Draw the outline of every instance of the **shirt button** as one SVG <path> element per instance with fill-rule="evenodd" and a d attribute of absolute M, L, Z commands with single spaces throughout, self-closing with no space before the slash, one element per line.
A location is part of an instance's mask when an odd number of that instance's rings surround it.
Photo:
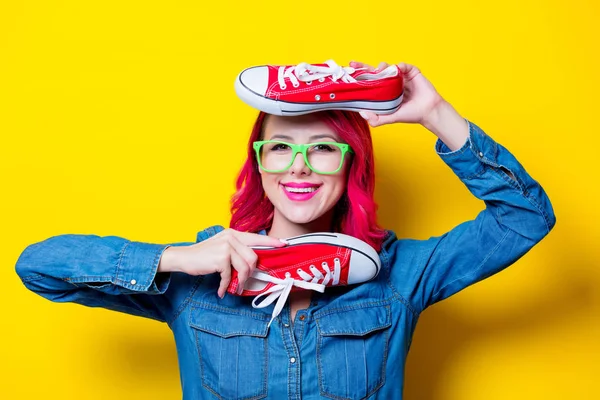
<path fill-rule="evenodd" d="M 291 357 L 290 360 L 290 361 L 292 364 L 296 362 L 296 358 L 295 357 Z"/>
<path fill-rule="evenodd" d="M 138 282 L 134 279 L 133 279 L 130 281 L 131 285 L 134 285 Z"/>
<path fill-rule="evenodd" d="M 284 327 L 287 328 L 290 326 L 288 323 L 284 323 Z"/>
<path fill-rule="evenodd" d="M 479 152 L 479 156 L 483 158 L 484 156 L 485 155 L 481 152 Z"/>
<path fill-rule="evenodd" d="M 306 315 L 302 314 L 304 315 L 300 315 L 299 317 L 300 321 L 304 321 L 306 319 Z"/>

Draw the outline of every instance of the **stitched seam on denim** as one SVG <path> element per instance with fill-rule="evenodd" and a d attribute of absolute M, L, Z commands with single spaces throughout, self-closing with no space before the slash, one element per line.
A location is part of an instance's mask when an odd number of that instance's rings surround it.
<path fill-rule="evenodd" d="M 353 400 L 347 397 L 341 397 L 333 394 L 327 393 L 324 384 L 322 377 L 323 377 L 323 371 L 321 358 L 320 351 L 322 347 L 322 336 L 318 334 L 317 349 L 317 355 L 318 373 L 319 387 L 321 396 L 331 398 L 337 400 Z"/>
<path fill-rule="evenodd" d="M 199 331 L 205 332 L 222 338 L 228 338 L 236 336 L 249 336 L 263 339 L 267 337 L 267 333 L 248 333 L 248 331 L 240 331 L 228 332 L 225 334 L 215 331 L 199 325 L 193 322 L 190 322 L 189 325 L 193 328 Z"/>
<path fill-rule="evenodd" d="M 224 400 L 223 397 L 222 397 L 218 394 L 206 383 L 204 383 L 204 381 L 203 377 L 201 377 L 203 382 L 203 387 L 207 389 L 209 391 L 220 400 Z"/>
<path fill-rule="evenodd" d="M 319 333 L 323 336 L 329 337 L 336 336 L 350 336 L 354 337 L 359 336 L 364 336 L 374 332 L 386 329 L 392 326 L 391 319 L 390 321 L 376 326 L 366 331 L 351 330 L 330 332 L 324 333 L 322 331 L 319 327 L 321 325 L 317 324 Z M 386 318 L 389 319 L 390 317 Z"/>
<path fill-rule="evenodd" d="M 37 280 L 43 279 L 47 276 L 35 273 L 34 274 L 27 276 L 23 278 L 22 279 L 23 282 L 29 282 Z"/>
<path fill-rule="evenodd" d="M 547 232 L 545 233 L 549 233 L 551 228 L 550 225 L 549 217 L 544 208 L 540 205 L 538 204 L 534 197 L 526 196 L 526 198 L 539 210 L 542 215 L 543 218 L 546 225 Z"/>
<path fill-rule="evenodd" d="M 175 322 L 177 318 L 181 315 L 190 302 L 191 299 L 204 279 L 204 275 L 200 275 L 202 276 L 198 276 L 194 284 L 188 293 L 188 294 L 182 303 L 178 308 L 168 324 L 170 326 Z"/>
<path fill-rule="evenodd" d="M 305 321 L 304 324 L 303 328 L 300 331 L 298 343 L 299 341 L 300 345 L 302 344 L 304 335 L 304 331 L 308 328 L 306 328 L 307 321 Z M 314 321 L 314 316 L 313 319 Z"/>
<path fill-rule="evenodd" d="M 204 387 L 212 393 L 219 399 L 222 400 L 222 398 L 219 394 L 212 390 L 212 389 L 208 384 L 206 378 L 205 380 L 204 368 L 204 364 L 202 354 L 202 350 L 199 341 L 198 337 L 199 333 L 195 330 L 195 339 L 198 355 L 200 367 L 200 375 L 203 387 Z"/>
<path fill-rule="evenodd" d="M 386 379 L 387 363 L 389 352 L 389 347 L 390 331 L 391 330 L 387 329 L 384 331 L 385 337 L 384 359 L 382 363 L 381 379 L 381 383 L 375 388 L 373 390 L 367 397 L 373 394 L 381 388 L 385 383 Z M 391 307 L 389 311 L 391 315 Z"/>
<path fill-rule="evenodd" d="M 315 319 L 319 319 L 322 317 L 341 311 L 351 311 L 366 308 L 372 308 L 383 305 L 389 305 L 391 301 L 391 298 L 384 299 L 371 302 L 360 303 L 356 305 L 339 307 L 321 312 L 318 312 L 314 314 Z"/>
<path fill-rule="evenodd" d="M 498 143 L 489 136 L 487 134 L 486 137 L 490 139 L 493 144 L 493 161 L 497 163 L 498 162 L 498 158 L 499 150 Z"/>
<path fill-rule="evenodd" d="M 115 277 L 115 284 L 120 281 L 124 281 L 123 280 L 119 278 L 119 274 L 121 266 L 122 260 L 126 251 L 127 248 L 131 242 L 129 241 L 125 243 L 125 244 L 121 250 L 119 257 L 119 259 L 116 266 Z"/>
<path fill-rule="evenodd" d="M 213 305 L 208 303 L 201 302 L 191 299 L 190 303 L 193 307 L 194 305 L 200 308 L 208 309 L 225 313 L 233 315 L 241 315 L 248 316 L 261 321 L 265 321 L 270 319 L 271 317 L 270 315 L 259 313 L 254 313 L 246 311 L 237 310 L 225 307 Z"/>
<path fill-rule="evenodd" d="M 147 290 L 152 290 L 156 289 L 156 291 L 159 291 L 158 285 L 156 283 L 155 278 L 157 274 L 158 265 L 160 257 L 166 248 L 164 246 L 161 251 L 157 251 L 153 260 L 151 273 L 149 274 L 148 279 L 144 285 L 143 286 L 143 287 L 149 289 Z"/>
<path fill-rule="evenodd" d="M 543 219 L 546 226 L 547 232 L 545 233 L 549 233 L 551 228 L 550 227 L 549 215 L 547 214 L 545 209 L 537 202 L 536 198 L 530 195 L 531 192 L 528 192 L 528 194 L 523 193 L 523 196 L 539 211 L 542 216 Z M 540 189 L 540 190 L 544 190 L 541 187 L 540 185 Z"/>
<path fill-rule="evenodd" d="M 320 393 L 322 395 L 324 394 L 324 390 L 322 376 L 322 369 L 321 354 L 322 340 L 322 336 L 317 334 L 317 341 L 316 345 L 317 361 L 318 374 L 318 378 Z"/>
<path fill-rule="evenodd" d="M 334 394 L 326 392 L 322 378 L 323 374 L 321 358 L 320 352 L 321 353 L 323 334 L 322 336 L 319 331 L 317 345 L 317 353 L 318 375 L 320 394 L 323 396 L 337 400 L 351 400 L 351 398 L 338 396 Z M 360 400 L 366 399 L 375 393 L 384 385 L 386 376 L 385 375 L 387 361 L 389 350 L 389 329 L 385 329 L 383 333 L 385 338 L 384 355 L 381 368 L 381 378 L 379 384 L 364 396 Z M 391 310 L 389 306 L 386 306 L 388 317 L 389 319 L 391 316 Z"/>
<path fill-rule="evenodd" d="M 367 392 L 366 396 L 362 398 L 365 399 L 371 396 L 375 393 L 385 384 L 386 378 L 386 369 L 387 361 L 389 350 L 389 329 L 386 329 L 383 333 L 385 337 L 384 357 L 382 362 L 381 375 L 380 383 L 368 393 Z M 391 309 L 387 312 L 391 314 Z"/>
<path fill-rule="evenodd" d="M 383 265 L 387 265 L 387 269 L 388 275 L 386 279 L 386 282 L 389 287 L 394 295 L 394 299 L 398 301 L 409 309 L 413 316 L 418 317 L 418 315 L 416 311 L 408 301 L 409 300 L 405 299 L 393 285 L 391 281 L 392 266 L 390 264 L 390 260 L 387 251 L 382 251 L 379 257 L 383 257 L 384 259 Z"/>
<path fill-rule="evenodd" d="M 407 308 L 411 313 L 414 317 L 418 317 L 419 314 L 409 301 L 402 296 L 396 289 L 392 284 L 390 280 L 386 282 L 391 289 L 394 294 L 394 295 L 393 299 Z"/>
<path fill-rule="evenodd" d="M 538 211 L 544 221 L 546 228 L 547 232 L 546 233 L 550 232 L 550 227 L 549 218 L 546 213 L 544 209 L 538 204 L 534 197 L 530 195 L 531 191 L 526 194 L 523 190 L 519 190 L 520 194 Z M 503 174 L 498 173 L 498 171 L 494 170 L 495 174 L 501 176 L 504 180 L 508 179 L 513 180 L 508 177 L 504 178 Z"/>
<path fill-rule="evenodd" d="M 291 356 L 300 355 L 296 341 L 294 340 L 293 329 L 293 325 L 288 325 L 287 330 L 283 325 L 283 312 L 290 322 L 291 320 L 291 313 L 289 307 L 285 307 L 281 315 L 277 319 L 281 334 L 281 338 L 288 360 Z M 297 378 L 297 373 L 295 379 L 290 379 L 291 373 L 288 365 L 287 372 L 287 387 L 288 393 L 295 391 L 296 393 L 300 393 L 299 382 Z M 296 394 L 295 398 L 299 397 Z M 295 382 L 291 381 L 295 380 Z"/>
<path fill-rule="evenodd" d="M 453 158 L 457 157 L 461 155 L 472 147 L 472 143 L 470 138 L 468 138 L 467 141 L 463 147 L 459 149 L 449 152 L 440 152 L 436 149 L 437 154 L 443 158 Z M 441 144 L 442 142 L 445 146 L 445 143 L 439 139 Z M 446 147 L 448 147 L 447 144 Z"/>
<path fill-rule="evenodd" d="M 204 371 L 204 365 L 203 358 L 201 355 L 201 347 L 198 338 L 199 333 L 196 330 L 195 335 L 196 346 L 198 353 L 200 366 L 201 370 L 201 376 L 202 386 L 214 394 L 217 398 L 221 400 L 225 400 L 222 396 L 217 393 L 214 389 L 210 387 L 205 378 Z M 263 375 L 263 385 L 262 390 L 263 392 L 253 396 L 239 399 L 240 400 L 257 400 L 265 398 L 267 395 L 267 385 L 266 381 L 268 377 L 268 370 L 266 364 Z M 265 358 L 268 358 L 267 348 L 267 339 L 263 337 L 265 356 Z"/>
<path fill-rule="evenodd" d="M 104 276 L 106 277 L 90 276 L 77 276 L 79 277 L 75 277 L 59 278 L 67 282 L 72 283 L 101 282 L 105 282 L 108 284 L 112 284 L 112 280 L 110 279 L 113 277 Z"/>
<path fill-rule="evenodd" d="M 502 165 L 500 165 L 497 167 L 492 168 L 492 172 L 493 171 L 512 187 L 517 190 L 524 194 L 524 191 L 519 181 L 517 179 L 516 181 L 516 176 L 511 170 L 506 167 Z M 510 172 L 515 176 L 515 179 L 510 178 L 510 176 L 505 172 L 504 172 L 503 168 L 504 168 Z"/>
<path fill-rule="evenodd" d="M 294 380 L 295 380 L 295 392 L 299 395 L 295 396 L 301 398 L 301 382 L 299 378 L 301 369 L 300 366 L 302 361 L 300 358 L 300 351 L 298 343 L 295 337 L 295 328 L 294 323 L 292 323 L 288 332 L 289 341 L 291 345 L 293 351 L 293 355 L 297 355 L 297 363 Z M 292 308 L 288 307 L 288 316 L 291 322 L 291 309 Z M 290 374 L 288 366 L 288 378 Z"/>
<path fill-rule="evenodd" d="M 443 290 L 454 283 L 461 280 L 466 278 L 475 274 L 495 252 L 498 248 L 503 242 L 511 231 L 510 229 L 507 229 L 503 236 L 490 252 L 486 256 L 479 265 L 475 269 L 448 283 L 438 290 L 433 296 L 435 298 Z"/>
<path fill-rule="evenodd" d="M 263 341 L 263 350 L 265 355 L 264 358 L 264 371 L 262 375 L 263 375 L 263 385 L 261 395 L 260 393 L 256 399 L 265 398 L 268 394 L 268 368 L 269 360 L 268 343 L 268 339 L 266 336 Z"/>
<path fill-rule="evenodd" d="M 392 325 L 391 318 L 391 302 L 389 302 L 383 306 L 386 310 L 385 317 L 385 322 L 381 323 L 377 325 L 366 331 L 352 330 L 340 331 L 336 331 L 332 333 L 323 333 L 317 320 L 322 318 L 315 318 L 315 320 L 319 334 L 326 336 L 338 336 L 342 335 L 347 336 L 363 336 L 376 331 L 381 330 L 388 328 Z M 369 309 L 380 309 L 380 307 L 369 307 Z"/>

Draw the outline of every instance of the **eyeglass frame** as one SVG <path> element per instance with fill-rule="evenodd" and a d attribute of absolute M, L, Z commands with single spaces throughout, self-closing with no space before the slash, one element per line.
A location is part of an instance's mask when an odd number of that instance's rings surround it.
<path fill-rule="evenodd" d="M 339 172 L 343 166 L 346 153 L 354 154 L 351 146 L 345 143 L 333 142 L 319 142 L 304 144 L 297 144 L 276 140 L 265 140 L 263 141 L 257 141 L 253 142 L 253 147 L 256 153 L 256 156 L 259 167 L 264 171 L 270 173 L 280 173 L 288 170 L 293 164 L 298 153 L 302 153 L 306 166 L 312 171 L 318 174 L 325 175 L 330 175 Z M 339 167 L 335 171 L 329 172 L 322 172 L 314 169 L 308 160 L 307 149 L 316 145 L 333 145 L 339 148 L 342 152 L 342 154 Z M 291 148 L 293 152 L 290 163 L 285 168 L 278 170 L 270 170 L 265 168 L 262 164 L 260 152 L 261 146 L 267 143 L 278 143 L 287 145 Z"/>

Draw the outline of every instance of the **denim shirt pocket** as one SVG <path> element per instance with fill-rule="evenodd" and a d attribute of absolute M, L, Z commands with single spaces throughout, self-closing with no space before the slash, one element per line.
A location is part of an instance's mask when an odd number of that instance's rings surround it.
<path fill-rule="evenodd" d="M 200 365 L 202 385 L 219 399 L 228 400 L 248 400 L 261 399 L 267 397 L 267 374 L 268 352 L 267 339 L 269 316 L 265 314 L 247 312 L 220 306 L 205 304 L 193 303 L 190 310 L 189 324 L 194 332 Z"/>
<path fill-rule="evenodd" d="M 391 325 L 391 312 L 389 303 L 375 305 L 369 304 L 348 308 L 330 310 L 325 314 L 315 316 L 318 329 L 317 360 L 319 383 L 321 395 L 338 400 L 353 399 L 364 399 L 374 394 L 385 382 L 385 372 L 388 353 L 389 332 Z"/>

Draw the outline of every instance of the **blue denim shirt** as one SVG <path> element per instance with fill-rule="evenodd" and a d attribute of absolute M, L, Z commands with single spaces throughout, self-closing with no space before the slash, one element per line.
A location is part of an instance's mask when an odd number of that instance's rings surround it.
<path fill-rule="evenodd" d="M 292 325 L 288 306 L 268 329 L 272 308 L 253 309 L 250 298 L 228 295 L 222 300 L 216 295 L 219 279 L 217 274 L 197 277 L 179 273 L 157 273 L 158 261 L 167 245 L 136 242 L 115 236 L 75 235 L 55 236 L 27 247 L 18 260 L 16 270 L 27 288 L 52 301 L 78 303 L 92 307 L 102 307 L 166 322 L 175 335 L 184 400 L 203 399 L 402 399 L 405 362 L 419 314 L 429 306 L 511 265 L 543 238 L 555 224 L 553 208 L 544 190 L 525 170 L 511 153 L 470 122 L 470 135 L 463 147 L 452 152 L 438 139 L 435 151 L 477 198 L 484 200 L 486 207 L 474 220 L 462 223 L 443 235 L 425 240 L 399 239 L 389 230 L 381 251 L 382 270 L 375 280 L 351 287 L 330 288 L 323 294 L 315 293 L 309 308 L 299 311 Z M 205 240 L 224 229 L 216 225 L 198 233 L 197 241 Z"/>

